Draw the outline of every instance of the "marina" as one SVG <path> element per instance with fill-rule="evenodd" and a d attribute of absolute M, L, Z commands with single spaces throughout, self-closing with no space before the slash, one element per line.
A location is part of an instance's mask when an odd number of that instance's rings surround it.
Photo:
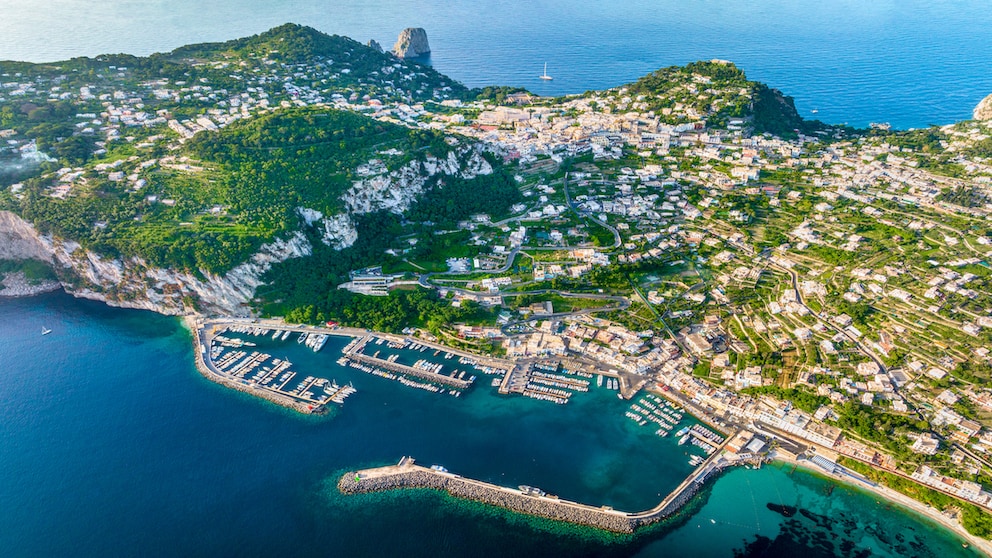
<path fill-rule="evenodd" d="M 458 397 L 473 385 L 479 374 L 499 375 L 504 373 L 509 364 L 493 359 L 486 359 L 414 338 L 369 333 L 352 341 L 342 349 L 342 357 L 337 360 L 338 365 L 350 367 L 369 374 L 396 381 L 407 387 Z"/>
<path fill-rule="evenodd" d="M 290 371 L 352 383 L 360 390 L 333 419 L 313 420 L 202 381 L 191 364 L 195 355 L 190 333 L 172 319 L 75 300 L 60 294 L 9 303 L 1 321 L 10 342 L 1 349 L 11 362 L 40 351 L 53 357 L 27 366 L 28 373 L 7 376 L 11 405 L 5 406 L 9 474 L 0 491 L 17 528 L 0 534 L 6 552 L 13 555 L 107 555 L 123 547 L 168 548 L 171 554 L 198 555 L 206 543 L 219 551 L 250 547 L 265 555 L 308 554 L 315 548 L 333 548 L 342 555 L 394 555 L 415 543 L 431 555 L 473 556 L 490 545 L 505 544 L 507 520 L 527 542 L 507 548 L 507 553 L 559 556 L 627 554 L 615 537 L 536 518 L 507 518 L 510 513 L 483 503 L 459 502 L 436 490 L 389 492 L 359 497 L 341 494 L 335 486 L 344 471 L 395 463 L 401 455 L 414 455 L 422 465 L 440 464 L 454 473 L 506 487 L 532 486 L 566 500 L 629 510 L 651 509 L 693 471 L 682 452 L 702 453 L 690 443 L 678 448 L 674 434 L 693 419 L 689 416 L 665 439 L 657 439 L 649 426 L 638 428 L 622 414 L 637 397 L 623 404 L 606 388 L 576 394 L 566 407 L 474 387 L 460 398 L 441 397 L 334 365 L 342 347 L 354 338 L 332 336 L 320 354 L 295 343 L 296 335 L 277 345 L 268 337 L 245 337 L 258 345 L 253 349 L 293 363 Z M 707 482 L 708 497 L 695 499 L 669 524 L 639 531 L 637 543 L 650 551 L 643 556 L 726 556 L 756 534 L 776 533 L 783 517 L 766 509 L 766 502 L 798 506 L 836 522 L 830 537 L 857 516 L 837 506 L 848 501 L 847 510 L 868 510 L 878 522 L 865 527 L 899 533 L 931 555 L 971 557 L 949 533 L 872 496 L 789 467 L 774 465 L 755 470 L 737 467 Z M 72 390 L 73 404 L 48 405 L 54 397 L 37 398 L 38 379 L 59 390 Z M 45 349 L 57 334 L 65 361 Z M 727 524 L 751 525 L 732 532 L 740 536 L 727 542 Z M 55 331 L 48 337 L 39 336 L 40 322 Z M 117 350 L 94 353 L 90 347 L 113 345 Z M 126 447 L 104 442 L 107 436 L 127 441 Z M 164 517 L 173 518 L 154 529 L 143 528 Z M 590 416 L 598 417 L 595 427 L 568 428 L 587 424 Z M 453 547 L 451 533 L 468 540 Z M 85 535 L 108 528 L 103 539 Z M 884 549 L 872 555 L 906 556 Z M 825 486 L 838 487 L 828 499 Z M 417 356 L 430 359 L 434 348 Z M 752 497 L 757 501 L 758 531 Z M 534 458 L 523 459 L 516 447 Z M 86 374 L 100 366 L 105 373 Z M 98 491 L 78 490 L 92 484 Z"/>
<path fill-rule="evenodd" d="M 324 347 L 331 333 L 284 326 L 236 322 L 194 323 L 199 343 L 196 362 L 199 370 L 207 377 L 224 385 L 255 395 L 305 414 L 326 414 L 328 404 L 343 404 L 347 398 L 358 391 L 352 384 L 340 385 L 336 380 L 307 375 L 303 376 L 292 368 L 293 363 L 286 359 L 274 358 L 271 354 L 255 349 L 262 340 L 278 343 L 286 342 L 293 333 L 299 333 L 295 342 L 317 353 Z M 245 338 L 262 338 L 257 342 Z"/>

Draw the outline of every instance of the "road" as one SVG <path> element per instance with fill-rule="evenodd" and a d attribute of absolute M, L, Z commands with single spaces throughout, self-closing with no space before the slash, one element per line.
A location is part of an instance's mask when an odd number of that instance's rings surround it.
<path fill-rule="evenodd" d="M 622 239 L 618 230 L 614 227 L 605 222 L 598 219 L 590 213 L 579 209 L 571 198 L 568 188 L 568 173 L 566 173 L 563 182 L 563 189 L 568 206 L 581 217 L 585 217 L 605 228 L 612 232 L 614 236 L 614 243 L 609 249 L 615 249 L 620 247 L 622 243 Z"/>

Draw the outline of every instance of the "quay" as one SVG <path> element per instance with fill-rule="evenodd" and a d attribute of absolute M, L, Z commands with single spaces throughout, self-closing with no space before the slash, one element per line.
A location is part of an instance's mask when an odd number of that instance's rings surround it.
<path fill-rule="evenodd" d="M 444 491 L 453 496 L 504 508 L 515 512 L 602 529 L 611 532 L 629 534 L 641 527 L 652 524 L 674 515 L 692 498 L 715 473 L 732 464 L 722 458 L 722 451 L 718 451 L 705 461 L 659 504 L 649 510 L 633 513 L 616 510 L 608 506 L 597 507 L 559 498 L 530 487 L 514 489 L 459 476 L 439 467 L 428 468 L 416 464 L 412 457 L 403 457 L 397 465 L 347 472 L 338 482 L 338 490 L 344 494 L 368 493 L 407 488 L 425 488 Z"/>

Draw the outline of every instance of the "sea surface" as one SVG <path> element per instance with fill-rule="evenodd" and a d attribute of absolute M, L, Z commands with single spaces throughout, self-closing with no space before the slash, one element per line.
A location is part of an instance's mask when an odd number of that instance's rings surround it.
<path fill-rule="evenodd" d="M 309 25 L 324 32 L 345 35 L 363 42 L 373 38 L 389 49 L 403 27 L 425 27 L 432 47 L 431 63 L 440 71 L 472 87 L 494 84 L 526 87 L 539 94 L 563 94 L 619 86 L 661 67 L 712 58 L 732 60 L 752 77 L 794 96 L 801 114 L 831 123 L 864 126 L 871 122 L 889 122 L 896 128 L 922 127 L 968 119 L 974 106 L 992 91 L 992 11 L 987 0 L 535 0 L 211 0 L 0 0 L 0 60 L 56 61 L 76 56 L 123 52 L 140 55 L 169 50 L 188 43 L 226 40 L 257 33 L 287 22 Z M 538 80 L 546 61 L 554 82 Z"/>
<path fill-rule="evenodd" d="M 332 341 L 317 355 L 292 342 L 259 341 L 259 349 L 292 360 L 297 371 L 352 382 L 358 390 L 332 417 L 306 417 L 207 381 L 193 367 L 191 337 L 178 320 L 140 311 L 122 310 L 58 293 L 20 300 L 0 300 L 0 548 L 4 557 L 65 556 L 563 556 L 974 556 L 954 536 L 926 520 L 853 489 L 786 465 L 734 470 L 719 478 L 678 518 L 631 538 L 533 518 L 421 490 L 344 497 L 334 487 L 343 471 L 392 463 L 409 454 L 426 464 L 441 463 L 454 472 L 509 486 L 533 484 L 566 498 L 633 511 L 653 506 L 690 470 L 685 449 L 622 416 L 628 405 L 593 383 L 589 393 L 577 393 L 567 406 L 496 394 L 484 375 L 462 398 L 432 394 L 335 365 L 343 340 Z"/>

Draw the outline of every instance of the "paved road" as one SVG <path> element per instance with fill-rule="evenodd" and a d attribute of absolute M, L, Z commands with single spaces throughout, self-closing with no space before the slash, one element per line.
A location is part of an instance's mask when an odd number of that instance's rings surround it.
<path fill-rule="evenodd" d="M 616 228 L 597 218 L 589 212 L 579 209 L 572 199 L 568 189 L 568 173 L 566 173 L 563 182 L 563 189 L 567 203 L 571 209 L 581 216 L 589 219 L 603 227 L 611 231 L 614 236 L 614 243 L 609 249 L 615 249 L 620 247 L 622 243 L 621 235 Z"/>

